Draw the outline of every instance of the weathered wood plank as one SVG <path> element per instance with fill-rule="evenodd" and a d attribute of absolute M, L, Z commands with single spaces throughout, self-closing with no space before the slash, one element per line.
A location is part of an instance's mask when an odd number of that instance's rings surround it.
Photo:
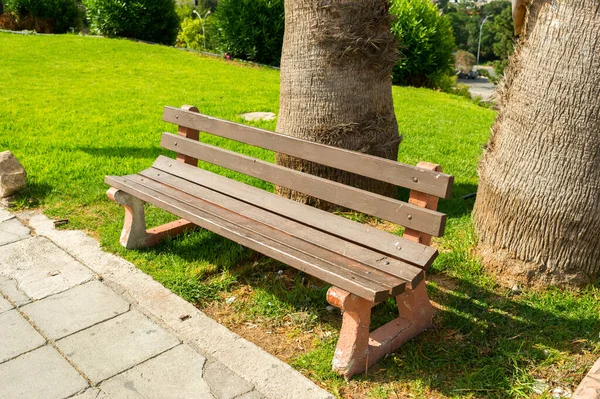
<path fill-rule="evenodd" d="M 248 144 L 293 156 L 389 183 L 444 198 L 449 198 L 451 194 L 453 176 L 428 170 L 365 154 L 329 146 L 228 121 L 171 107 L 165 107 L 162 120 Z"/>
<path fill-rule="evenodd" d="M 157 169 L 165 170 L 174 175 L 251 204 L 286 217 L 344 239 L 374 250 L 395 259 L 399 259 L 412 264 L 426 270 L 431 266 L 437 254 L 436 249 L 410 241 L 370 226 L 355 222 L 322 210 L 304 205 L 254 187 L 202 169 L 178 164 L 168 157 L 159 156 L 152 166 Z"/>
<path fill-rule="evenodd" d="M 280 229 L 267 224 L 261 223 L 224 207 L 220 204 L 214 204 L 152 179 L 139 175 L 126 176 L 127 180 L 158 192 L 163 193 L 177 200 L 202 210 L 213 217 L 228 221 L 245 228 L 268 239 L 275 241 L 311 257 L 315 257 L 356 279 L 369 281 L 376 284 L 380 287 L 386 287 L 392 296 L 397 292 L 403 293 L 406 281 L 402 279 L 381 271 L 374 269 L 354 260 L 301 240 L 288 234 Z"/>
<path fill-rule="evenodd" d="M 317 256 L 310 255 L 299 249 L 307 244 L 298 245 L 294 242 L 290 246 L 249 229 L 250 226 L 257 227 L 255 222 L 231 212 L 228 216 L 235 221 L 223 219 L 207 212 L 203 209 L 190 205 L 187 201 L 193 202 L 195 198 L 180 192 L 175 196 L 164 194 L 172 189 L 166 186 L 161 187 L 159 191 L 154 190 L 130 180 L 133 176 L 120 177 L 116 176 L 107 176 L 104 181 L 110 185 L 166 210 L 195 224 L 287 264 L 336 286 L 343 287 L 348 291 L 369 300 L 376 302 L 384 301 L 391 293 L 389 288 L 373 282 L 344 268 L 327 262 Z M 397 286 L 393 291 L 404 290 L 403 286 Z M 175 197 L 186 198 L 185 202 Z M 204 202 L 201 206 L 212 205 Z M 309 248 L 310 252 L 315 248 Z"/>
<path fill-rule="evenodd" d="M 445 225 L 446 215 L 438 212 L 425 209 L 403 202 L 322 178 L 290 169 L 284 167 L 213 146 L 174 135 L 170 133 L 163 133 L 161 144 L 162 147 L 217 165 L 285 187 L 296 190 L 323 200 L 371 215 L 435 236 L 443 235 Z"/>
<path fill-rule="evenodd" d="M 206 201 L 281 231 L 285 235 L 293 236 L 345 257 L 401 279 L 408 282 L 411 288 L 415 287 L 424 279 L 424 271 L 416 266 L 408 264 L 402 261 L 390 258 L 372 250 L 350 242 L 266 210 L 181 178 L 159 169 L 150 168 L 139 173 L 140 175 L 169 186 L 191 195 L 196 198 Z M 263 192 L 264 197 L 269 193 Z"/>
<path fill-rule="evenodd" d="M 435 259 L 437 252 L 434 248 L 413 242 L 364 224 L 358 223 L 322 210 L 304 205 L 265 191 L 202 169 L 178 164 L 168 157 L 160 156 L 152 166 L 157 169 L 165 170 L 174 175 L 211 189 L 297 221 L 379 252 L 392 258 L 399 259 L 427 270 Z"/>

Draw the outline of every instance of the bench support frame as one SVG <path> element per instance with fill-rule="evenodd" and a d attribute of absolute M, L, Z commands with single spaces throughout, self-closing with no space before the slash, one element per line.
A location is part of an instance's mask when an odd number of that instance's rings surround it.
<path fill-rule="evenodd" d="M 339 339 L 332 362 L 333 369 L 348 380 L 355 374 L 367 371 L 369 367 L 386 355 L 395 351 L 405 342 L 419 334 L 431 326 L 435 310 L 428 297 L 426 289 L 426 281 L 424 280 L 414 289 L 407 288 L 405 292 L 396 297 L 399 313 L 399 317 L 391 321 L 374 331 L 370 333 L 370 322 L 372 309 L 376 304 L 336 287 L 331 287 L 327 294 L 327 301 L 333 306 L 340 308 L 343 312 L 342 326 Z M 439 198 L 412 189 L 409 202 L 420 207 L 436 210 Z M 432 236 L 406 228 L 403 237 L 430 246 Z M 417 166 L 422 168 L 441 172 L 441 166 L 421 161 Z"/>
<path fill-rule="evenodd" d="M 168 236 L 173 237 L 195 228 L 197 226 L 188 221 L 181 219 L 147 230 L 146 226 L 144 208 L 144 202 L 137 198 L 123 191 L 111 187 L 107 193 L 108 198 L 117 203 L 123 205 L 125 212 L 125 216 L 124 225 L 121 233 L 120 244 L 127 249 L 139 249 L 154 246 Z"/>
<path fill-rule="evenodd" d="M 125 210 L 125 218 L 124 225 L 119 242 L 127 249 L 139 249 L 154 246 L 168 236 L 173 237 L 195 228 L 197 226 L 187 220 L 181 219 L 147 230 L 146 226 L 143 201 L 120 190 L 111 187 L 107 193 L 109 199 L 124 206 Z M 199 140 L 199 131 L 182 126 L 178 126 L 178 135 L 195 140 Z M 177 154 L 177 161 L 196 166 L 198 165 L 198 159 L 181 154 Z M 199 113 L 198 108 L 188 105 L 180 107 L 184 110 Z"/>

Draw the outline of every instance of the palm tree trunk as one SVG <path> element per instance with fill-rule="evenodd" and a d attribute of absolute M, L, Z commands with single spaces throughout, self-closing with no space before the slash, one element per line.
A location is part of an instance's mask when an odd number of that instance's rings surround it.
<path fill-rule="evenodd" d="M 396 160 L 400 138 L 393 108 L 391 87 L 391 72 L 397 56 L 396 42 L 390 31 L 390 19 L 387 0 L 285 0 L 286 23 L 281 66 L 281 84 L 280 113 L 276 132 L 309 140 Z M 387 184 L 368 179 L 282 154 L 277 154 L 277 163 L 284 166 L 391 196 L 394 188 Z M 283 196 L 326 208 L 328 204 L 279 186 L 278 193 Z"/>
<path fill-rule="evenodd" d="M 492 129 L 492 135 L 479 168 L 480 182 L 474 213 L 482 258 L 485 264 L 509 281 L 519 281 L 534 285 L 581 285 L 597 279 L 600 268 L 600 3 L 596 0 L 533 0 L 526 22 L 526 34 L 509 66 L 501 94 L 500 113 Z"/>

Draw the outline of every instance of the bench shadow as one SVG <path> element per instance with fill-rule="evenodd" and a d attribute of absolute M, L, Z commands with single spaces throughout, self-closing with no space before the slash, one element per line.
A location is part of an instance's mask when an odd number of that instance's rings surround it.
<path fill-rule="evenodd" d="M 525 385 L 528 377 L 538 378 L 543 376 L 528 375 L 535 368 L 559 356 L 583 355 L 594 350 L 600 326 L 600 317 L 568 316 L 575 309 L 554 308 L 550 299 L 547 308 L 532 306 L 526 295 L 513 295 L 506 289 L 506 295 L 500 295 L 466 280 L 433 275 L 432 280 L 436 282 L 428 286 L 429 295 L 438 308 L 434 320 L 434 327 L 404 345 L 394 354 L 376 365 L 368 374 L 359 376 L 359 380 L 382 383 L 394 380 L 408 382 L 418 380 L 430 388 L 450 396 L 460 394 L 479 394 L 485 397 L 504 397 L 519 379 Z M 392 318 L 395 311 L 395 302 L 389 301 L 375 311 L 373 319 L 380 325 Z M 577 383 L 579 376 L 571 369 L 571 375 L 563 377 L 565 384 L 572 375 Z M 534 295 L 554 295 L 553 291 Z M 556 295 L 563 295 L 562 291 L 556 290 Z"/>

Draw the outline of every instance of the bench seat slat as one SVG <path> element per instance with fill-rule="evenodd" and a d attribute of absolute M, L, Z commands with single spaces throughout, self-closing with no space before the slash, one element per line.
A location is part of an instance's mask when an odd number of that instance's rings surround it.
<path fill-rule="evenodd" d="M 299 222 L 354 243 L 366 248 L 383 254 L 393 259 L 398 259 L 416 266 L 422 269 L 427 270 L 437 256 L 437 250 L 431 247 L 417 243 L 357 222 L 330 213 L 319 209 L 307 206 L 260 189 L 193 166 L 183 164 L 163 156 L 159 156 L 152 167 L 197 184 L 205 186 L 213 190 Z"/>
<path fill-rule="evenodd" d="M 375 216 L 430 235 L 437 236 L 443 235 L 446 218 L 445 214 L 420 207 L 326 179 L 301 172 L 254 158 L 168 133 L 163 133 L 161 145 L 165 148 L 220 166 L 319 198 L 326 201 Z"/>
<path fill-rule="evenodd" d="M 355 261 L 401 279 L 408 282 L 411 288 L 415 288 L 424 278 L 423 270 L 413 265 L 383 255 L 370 249 L 363 247 L 287 218 L 211 189 L 210 185 L 204 186 L 194 183 L 171 174 L 167 171 L 151 168 L 139 173 L 140 175 L 169 186 L 215 205 L 220 206 L 263 224 L 279 230 L 284 234 L 288 234 Z M 263 191 L 264 196 L 268 193 Z"/>
<path fill-rule="evenodd" d="M 435 172 L 370 155 L 326 145 L 224 120 L 172 107 L 165 107 L 163 116 L 163 120 L 172 123 L 251 145 L 282 153 L 375 179 L 422 192 L 443 198 L 449 198 L 451 192 L 453 177 L 439 172 Z"/>
<path fill-rule="evenodd" d="M 136 180 L 144 177 L 133 175 L 123 177 L 109 176 L 105 178 L 106 183 L 181 217 L 218 234 L 287 264 L 334 285 L 367 299 L 377 302 L 383 301 L 390 296 L 403 291 L 404 283 L 400 284 L 392 289 L 388 286 L 376 283 L 362 276 L 360 271 L 353 270 L 324 260 L 319 256 L 309 254 L 320 253 L 319 248 L 292 237 L 282 237 L 280 233 L 276 235 L 277 239 L 269 237 L 268 230 L 274 230 L 242 216 L 197 199 L 192 196 L 156 182 L 158 191 L 140 184 L 145 182 Z M 226 218 L 219 217 L 212 212 L 226 214 Z M 280 242 L 284 238 L 288 243 Z M 150 180 L 145 183 L 151 185 Z"/>

